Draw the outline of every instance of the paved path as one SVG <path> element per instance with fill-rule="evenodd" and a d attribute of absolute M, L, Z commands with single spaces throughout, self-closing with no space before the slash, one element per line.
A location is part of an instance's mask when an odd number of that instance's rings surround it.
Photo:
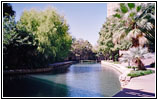
<path fill-rule="evenodd" d="M 127 85 L 123 86 L 123 89 L 118 93 L 113 96 L 114 97 L 154 97 L 155 95 L 155 76 L 156 76 L 154 72 L 153 74 L 151 74 L 143 76 L 136 77 L 131 79 L 129 83 Z M 109 65 L 113 66 L 113 67 L 123 74 L 127 74 L 125 73 L 129 71 L 128 70 L 125 66 L 127 66 L 127 63 L 118 64 L 114 64 L 104 61 L 102 61 L 102 64 Z M 145 61 L 144 64 L 147 65 L 151 63 L 152 62 L 154 61 L 152 60 L 145 60 L 147 61 L 143 60 Z M 155 68 L 147 68 L 150 69 L 155 70 Z"/>
<path fill-rule="evenodd" d="M 115 95 L 113 96 L 116 97 L 154 97 L 155 95 L 155 73 L 152 74 L 143 76 L 142 76 L 134 78 L 132 78 L 130 82 L 129 81 L 128 85 L 125 86 L 122 91 L 121 91 Z"/>

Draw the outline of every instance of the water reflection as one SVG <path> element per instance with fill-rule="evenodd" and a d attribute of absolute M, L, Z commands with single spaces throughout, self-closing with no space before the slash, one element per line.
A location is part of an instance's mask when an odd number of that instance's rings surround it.
<path fill-rule="evenodd" d="M 66 70 L 62 70 L 49 73 L 39 74 L 20 76 L 16 76 L 12 77 L 10 76 L 6 76 L 4 77 L 3 86 L 3 92 L 4 96 L 11 97 L 9 96 L 16 97 L 44 97 L 104 97 L 111 96 L 120 90 L 120 86 L 117 73 L 112 69 L 110 68 L 103 68 L 98 64 L 75 64 L 70 67 L 70 68 Z"/>

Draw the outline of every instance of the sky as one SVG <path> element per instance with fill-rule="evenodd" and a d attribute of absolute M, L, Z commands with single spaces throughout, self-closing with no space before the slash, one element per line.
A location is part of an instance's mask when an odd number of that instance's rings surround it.
<path fill-rule="evenodd" d="M 88 40 L 93 46 L 97 44 L 97 40 L 99 39 L 99 34 L 98 34 L 101 28 L 103 23 L 105 22 L 107 14 L 107 10 L 106 3 L 11 3 L 12 6 L 14 11 L 16 12 L 16 20 L 18 21 L 24 10 L 29 10 L 33 8 L 37 9 L 38 10 L 43 10 L 47 8 L 48 7 L 52 7 L 56 8 L 59 14 L 64 15 L 66 20 L 67 20 L 67 24 L 69 25 L 70 31 L 69 29 L 70 35 L 71 35 L 76 38 L 81 38 L 85 40 Z"/>

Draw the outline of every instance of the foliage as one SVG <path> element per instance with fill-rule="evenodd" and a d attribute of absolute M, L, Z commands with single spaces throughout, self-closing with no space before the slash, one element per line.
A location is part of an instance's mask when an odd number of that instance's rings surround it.
<path fill-rule="evenodd" d="M 15 16 L 13 15 L 15 15 L 15 11 L 13 11 L 11 4 L 7 3 L 3 3 L 3 17 Z"/>
<path fill-rule="evenodd" d="M 64 60 L 67 56 L 71 47 L 72 39 L 68 32 L 68 26 L 65 21 L 63 16 L 60 16 L 54 9 L 50 8 L 51 9 L 47 9 L 44 11 L 38 11 L 34 10 L 28 11 L 24 11 L 22 17 L 21 15 L 20 21 L 16 22 L 14 18 L 9 16 L 9 19 L 8 17 L 4 17 L 3 26 L 3 46 L 4 64 L 5 68 L 13 69 L 22 68 L 29 68 L 44 67 L 51 63 Z"/>
<path fill-rule="evenodd" d="M 128 68 L 131 69 L 129 68 L 136 69 L 136 66 L 127 66 L 127 68 Z"/>
<path fill-rule="evenodd" d="M 128 76 L 135 77 L 141 76 L 149 74 L 152 74 L 154 72 L 151 70 L 144 70 L 146 71 L 142 70 L 144 71 L 140 70 L 138 71 L 133 71 L 128 74 Z"/>
<path fill-rule="evenodd" d="M 148 52 L 148 49 L 146 48 L 142 48 L 141 46 L 139 47 L 134 47 L 129 49 L 128 51 L 124 53 L 120 59 L 121 62 L 132 62 L 136 63 L 135 60 L 137 59 L 141 60 L 142 59 L 151 58 L 151 56 L 152 54 Z M 136 66 L 139 67 L 139 64 Z M 143 67 L 145 66 L 140 66 Z"/>
<path fill-rule="evenodd" d="M 147 38 L 149 42 L 148 41 L 149 45 L 149 49 L 154 52 L 155 50 L 155 4 L 153 3 L 150 3 L 146 4 L 142 6 L 143 12 L 135 18 L 137 20 L 136 25 L 137 23 L 138 29 L 140 29 L 144 34 L 145 32 L 145 37 Z"/>
<path fill-rule="evenodd" d="M 80 39 L 76 40 L 76 38 L 73 42 L 71 49 L 71 53 L 70 57 L 74 59 L 75 60 L 83 60 L 94 59 L 94 57 L 95 59 L 94 54 L 92 50 L 92 45 L 86 40 Z"/>
<path fill-rule="evenodd" d="M 142 5 L 138 4 L 130 3 L 121 3 L 119 8 L 117 8 L 116 12 L 113 16 L 119 19 L 120 20 L 118 24 L 117 30 L 114 33 L 113 37 L 113 41 L 115 44 L 122 43 L 122 41 L 127 40 L 132 42 L 132 46 L 136 47 L 142 45 L 143 47 L 146 42 L 144 37 L 144 33 L 143 35 L 142 32 L 138 29 L 136 24 L 137 20 L 135 18 L 138 14 L 142 12 Z M 144 40 L 143 42 L 139 40 L 141 39 L 139 38 L 144 38 L 140 40 Z"/>
<path fill-rule="evenodd" d="M 107 20 L 103 25 L 99 33 L 99 38 L 98 42 L 99 48 L 99 52 L 105 56 L 106 56 L 110 59 L 112 59 L 116 61 L 117 61 L 119 56 L 118 51 L 119 50 L 123 49 L 127 49 L 129 48 L 131 43 L 127 41 L 122 42 L 124 43 L 119 43 L 115 44 L 113 40 L 114 36 L 115 37 L 114 35 L 119 26 L 118 25 L 118 24 L 120 20 L 118 18 L 110 17 L 112 18 L 107 18 Z M 113 56 L 110 56 L 111 55 Z"/>
<path fill-rule="evenodd" d="M 119 28 L 118 29 L 115 33 L 114 36 L 113 41 L 115 44 L 121 41 L 122 40 L 128 40 L 132 42 L 132 46 L 136 47 L 139 46 L 145 46 L 147 44 L 149 45 L 149 49 L 154 52 L 155 50 L 155 5 L 154 3 L 140 4 L 129 3 L 125 4 L 126 3 L 121 3 L 119 8 L 117 8 L 116 12 L 113 16 L 121 20 L 119 24 Z"/>
<path fill-rule="evenodd" d="M 68 32 L 69 28 L 67 24 L 66 25 L 66 21 L 63 16 L 60 16 L 55 9 L 51 8 L 47 8 L 46 10 L 42 11 L 38 11 L 34 9 L 33 9 L 29 11 L 24 11 L 20 19 L 20 21 L 22 24 L 22 25 L 26 27 L 26 30 L 31 32 L 35 38 L 35 41 L 38 41 L 38 48 L 37 46 L 38 52 L 42 55 L 41 59 L 43 59 L 43 61 L 48 63 L 52 63 L 56 61 L 60 61 L 64 60 L 67 56 L 71 47 L 72 39 Z"/>
<path fill-rule="evenodd" d="M 34 39 L 33 35 L 29 33 L 26 29 L 19 24 L 16 23 L 14 17 L 10 17 L 10 18 L 5 17 L 3 23 L 3 51 L 4 63 L 3 63 L 5 68 L 13 69 L 15 68 L 32 67 L 33 65 L 32 59 L 35 55 L 34 56 L 37 47 L 34 45 L 33 40 Z"/>
<path fill-rule="evenodd" d="M 155 13 L 155 5 L 153 4 L 145 4 L 125 3 L 121 3 L 119 7 L 115 11 L 116 13 L 112 16 L 109 17 L 103 25 L 99 33 L 100 36 L 98 41 L 99 49 L 100 53 L 104 55 L 108 55 L 109 58 L 115 59 L 119 57 L 119 55 L 115 54 L 114 55 L 114 51 L 122 50 L 126 50 L 130 48 L 131 47 L 137 47 L 142 46 L 142 47 L 146 46 L 147 43 L 150 43 L 150 47 L 155 47 L 152 45 L 155 45 L 155 31 L 154 27 L 155 23 L 154 16 L 153 16 Z M 144 24 L 140 24 L 141 23 L 142 23 Z"/>
<path fill-rule="evenodd" d="M 112 41 L 112 35 L 113 35 L 112 31 L 113 29 L 111 24 L 113 23 L 109 20 L 111 19 L 107 19 L 107 20 L 103 25 L 99 33 L 99 38 L 98 42 L 99 46 L 99 51 L 103 54 L 110 53 L 111 52 L 113 47 L 114 47 L 114 45 Z"/>

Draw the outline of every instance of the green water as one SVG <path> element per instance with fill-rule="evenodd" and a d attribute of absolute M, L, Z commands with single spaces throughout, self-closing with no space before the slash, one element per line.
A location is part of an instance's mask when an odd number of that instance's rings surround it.
<path fill-rule="evenodd" d="M 49 73 L 37 74 L 18 76 L 4 76 L 3 81 L 3 96 L 6 97 L 110 97 L 117 93 L 120 89 L 120 84 L 118 78 L 118 73 L 114 69 L 107 67 L 103 67 L 102 68 L 100 64 L 73 64 L 69 69 L 65 70 L 61 70 L 54 72 Z"/>

